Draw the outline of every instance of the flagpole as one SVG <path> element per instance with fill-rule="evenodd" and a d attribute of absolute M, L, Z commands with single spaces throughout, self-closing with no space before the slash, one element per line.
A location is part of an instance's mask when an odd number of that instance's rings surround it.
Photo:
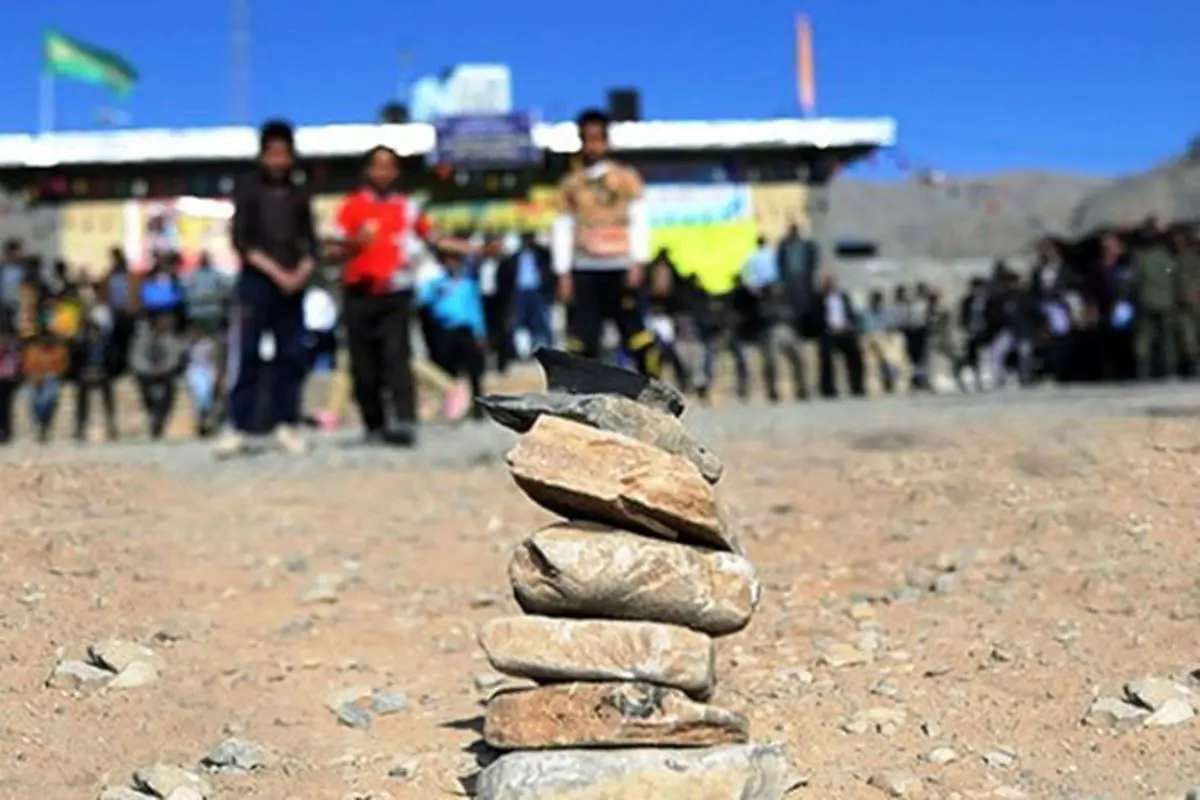
<path fill-rule="evenodd" d="M 54 75 L 47 70 L 41 73 L 39 85 L 38 114 L 39 134 L 44 135 L 53 132 L 55 125 L 56 102 L 55 95 L 55 82 Z"/>

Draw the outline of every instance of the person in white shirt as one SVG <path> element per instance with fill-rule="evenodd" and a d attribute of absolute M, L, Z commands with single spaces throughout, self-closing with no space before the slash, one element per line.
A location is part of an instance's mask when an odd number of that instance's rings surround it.
<path fill-rule="evenodd" d="M 819 326 L 819 358 L 820 390 L 823 397 L 834 398 L 838 395 L 835 374 L 835 357 L 840 357 L 844 362 L 851 394 L 858 397 L 865 396 L 864 365 L 859 335 L 860 327 L 859 319 L 848 294 L 841 290 L 835 276 L 827 273 L 822 279 L 819 300 L 816 309 Z"/>

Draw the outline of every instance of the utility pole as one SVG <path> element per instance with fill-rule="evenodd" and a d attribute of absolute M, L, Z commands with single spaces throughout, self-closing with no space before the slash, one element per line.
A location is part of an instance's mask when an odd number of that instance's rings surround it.
<path fill-rule="evenodd" d="M 231 107 L 232 123 L 238 125 L 250 125 L 250 55 L 251 41 L 250 18 L 250 0 L 231 0 Z"/>

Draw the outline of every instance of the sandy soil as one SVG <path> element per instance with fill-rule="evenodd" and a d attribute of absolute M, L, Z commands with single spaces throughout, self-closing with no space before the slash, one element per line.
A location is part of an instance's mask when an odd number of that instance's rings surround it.
<path fill-rule="evenodd" d="M 767 585 L 763 608 L 747 631 L 720 642 L 718 702 L 748 710 L 756 740 L 786 742 L 795 771 L 808 779 L 796 798 L 882 798 L 867 780 L 882 769 L 920 777 L 930 798 L 1180 798 L 1200 781 L 1200 719 L 1169 727 L 1114 731 L 1080 724 L 1095 694 L 1119 696 L 1124 682 L 1145 675 L 1188 679 L 1200 665 L 1195 640 L 1200 601 L 1195 555 L 1200 453 L 1193 388 L 815 404 L 801 408 L 725 408 L 688 414 L 726 460 L 722 491 L 743 509 L 747 543 Z M 517 539 L 549 518 L 521 496 L 501 466 L 512 436 L 491 426 L 434 432 L 416 454 L 366 452 L 330 439 L 302 463 L 271 455 L 217 466 L 197 444 L 19 447 L 1 454 L 0 623 L 0 798 L 92 798 L 150 762 L 194 765 L 231 734 L 269 748 L 272 762 L 261 772 L 208 776 L 219 798 L 435 798 L 459 795 L 475 764 L 473 725 L 491 675 L 473 639 L 483 620 L 517 610 L 504 581 L 507 553 Z M 162 677 L 141 689 L 78 691 L 43 686 L 59 658 L 85 659 L 88 645 L 113 637 L 148 643 L 163 657 Z M 341 724 L 325 702 L 337 690 L 358 685 L 404 694 L 409 706 L 360 730 Z M 871 654 L 868 663 L 840 667 L 824 663 L 846 643 Z"/>

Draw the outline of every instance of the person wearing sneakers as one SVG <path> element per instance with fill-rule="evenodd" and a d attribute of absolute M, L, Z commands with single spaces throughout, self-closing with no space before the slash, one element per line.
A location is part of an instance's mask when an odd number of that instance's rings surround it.
<path fill-rule="evenodd" d="M 377 146 L 366 154 L 363 187 L 346 197 L 337 211 L 334 250 L 345 262 L 343 273 L 343 317 L 347 334 L 352 389 L 369 442 L 411 447 L 416 444 L 417 403 L 412 361 L 411 332 L 415 278 L 411 260 L 424 244 L 467 253 L 471 245 L 456 239 L 435 239 L 432 223 L 416 201 L 394 190 L 401 170 L 401 157 L 389 147 Z"/>
<path fill-rule="evenodd" d="M 259 169 L 237 188 L 232 232 L 234 246 L 241 259 L 230 324 L 228 353 L 229 427 L 219 438 L 216 448 L 217 457 L 229 457 L 244 451 L 248 435 L 273 431 L 277 445 L 286 453 L 300 456 L 308 447 L 300 432 L 302 387 L 307 373 L 303 295 L 314 270 L 317 244 L 310 195 L 292 179 L 296 158 L 293 128 L 288 122 L 271 121 L 260 130 Z M 270 419 L 260 420 L 259 408 L 265 374 L 261 345 L 265 334 L 270 334 L 275 345 L 270 371 Z"/>

